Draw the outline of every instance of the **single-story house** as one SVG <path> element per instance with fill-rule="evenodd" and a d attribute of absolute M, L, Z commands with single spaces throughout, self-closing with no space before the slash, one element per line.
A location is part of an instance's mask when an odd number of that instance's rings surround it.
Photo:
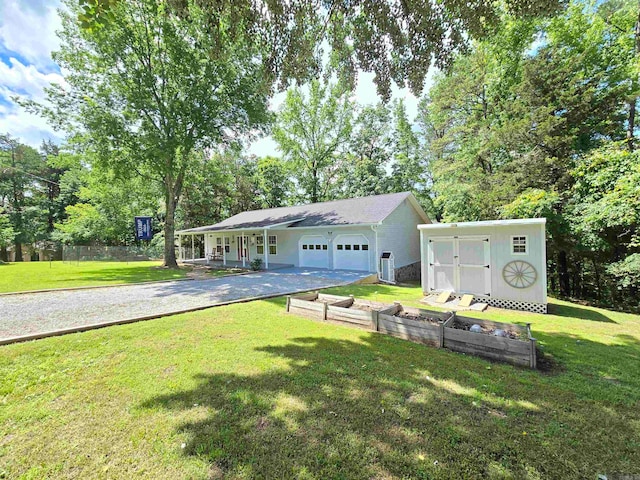
<path fill-rule="evenodd" d="M 545 229 L 546 219 L 541 218 L 450 223 L 431 223 L 417 226 L 420 232 L 422 267 L 421 275 L 422 289 L 426 296 L 435 292 L 452 291 L 454 295 L 473 294 L 476 300 L 498 307 L 546 313 L 547 307 L 546 244 Z"/>
<path fill-rule="evenodd" d="M 274 208 L 242 212 L 216 224 L 178 231 L 179 260 L 218 262 L 225 265 L 248 266 L 253 259 L 261 258 L 265 269 L 288 265 L 298 267 L 353 270 L 377 273 L 382 280 L 397 281 L 420 277 L 420 243 L 417 225 L 431 222 L 411 192 L 403 192 L 287 207 Z M 196 238 L 204 244 L 204 257 L 200 259 L 194 247 Z"/>

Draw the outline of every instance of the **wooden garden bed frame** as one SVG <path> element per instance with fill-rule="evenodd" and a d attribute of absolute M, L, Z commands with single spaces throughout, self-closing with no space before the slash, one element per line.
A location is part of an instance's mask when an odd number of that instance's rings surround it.
<path fill-rule="evenodd" d="M 444 338 L 444 333 L 443 324 L 453 316 L 453 312 L 440 312 L 404 306 L 399 303 L 394 303 L 394 306 L 386 310 L 380 311 L 378 317 L 378 331 L 387 334 L 404 339 L 433 345 L 442 349 Z M 427 321 L 423 321 L 404 318 L 397 315 L 404 312 L 410 315 L 431 317 L 439 320 L 439 324 L 434 323 Z"/>
<path fill-rule="evenodd" d="M 535 369 L 537 364 L 536 353 L 536 339 L 531 336 L 530 324 L 524 326 L 460 316 L 453 312 L 442 312 L 404 306 L 397 302 L 392 305 L 346 297 L 313 292 L 287 298 L 286 311 L 295 314 L 318 320 L 343 323 L 367 330 L 375 331 L 408 340 L 428 344 L 458 352 L 471 354 Z M 494 336 L 490 334 L 476 333 L 453 327 L 456 321 L 469 326 L 476 324 L 488 329 L 499 329 L 518 332 L 521 339 Z M 406 318 L 397 315 L 403 312 L 417 316 L 425 316 L 438 319 L 440 324 Z M 358 306 L 368 306 L 367 310 L 358 309 Z"/>
<path fill-rule="evenodd" d="M 525 366 L 535 369 L 537 365 L 536 350 L 536 339 L 532 337 L 530 323 L 525 326 L 467 317 L 459 316 L 454 313 L 450 319 L 443 324 L 444 336 L 443 346 L 454 351 L 481 356 L 517 365 Z M 488 329 L 501 329 L 507 331 L 514 331 L 520 333 L 521 339 L 495 336 L 490 334 L 476 333 L 453 327 L 456 321 L 469 326 L 476 324 Z"/>

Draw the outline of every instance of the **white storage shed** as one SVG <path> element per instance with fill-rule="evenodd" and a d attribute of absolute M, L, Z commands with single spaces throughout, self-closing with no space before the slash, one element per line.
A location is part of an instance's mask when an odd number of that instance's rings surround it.
<path fill-rule="evenodd" d="M 454 295 L 473 294 L 476 301 L 482 301 L 492 306 L 545 313 L 547 309 L 546 245 L 545 236 L 546 219 L 542 218 L 451 223 L 436 223 L 417 226 L 420 232 L 422 290 L 425 295 L 450 290 Z"/>

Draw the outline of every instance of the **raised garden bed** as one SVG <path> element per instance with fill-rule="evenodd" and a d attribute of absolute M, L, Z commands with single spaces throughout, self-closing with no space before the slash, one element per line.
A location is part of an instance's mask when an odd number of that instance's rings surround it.
<path fill-rule="evenodd" d="M 379 312 L 391 308 L 391 305 L 357 299 L 349 296 L 348 300 L 341 301 L 328 305 L 327 310 L 327 320 L 347 323 L 371 330 L 377 330 Z"/>
<path fill-rule="evenodd" d="M 315 293 L 309 293 L 287 298 L 287 312 L 326 321 L 332 321 L 351 324 L 362 328 L 376 330 L 378 311 L 392 307 L 388 304 L 356 299 L 351 296 L 347 297 Z"/>
<path fill-rule="evenodd" d="M 454 314 L 444 325 L 444 347 L 454 351 L 476 355 L 536 369 L 536 341 L 531 335 L 530 325 L 524 326 L 460 316 Z M 471 331 L 472 325 L 479 325 L 481 331 L 477 332 Z M 496 336 L 496 330 L 501 330 L 505 336 Z"/>
<path fill-rule="evenodd" d="M 453 316 L 453 312 L 440 312 L 404 306 L 396 302 L 394 306 L 386 310 L 379 312 L 378 319 L 378 331 L 384 333 L 404 339 L 435 345 L 437 347 L 443 347 L 443 324 Z"/>
<path fill-rule="evenodd" d="M 352 297 L 339 296 L 323 294 L 315 292 L 302 294 L 291 297 L 287 297 L 287 312 L 317 319 L 326 320 L 326 313 L 328 304 L 353 300 Z"/>
<path fill-rule="evenodd" d="M 446 348 L 458 352 L 480 356 L 536 369 L 536 340 L 531 335 L 530 327 L 460 316 L 452 312 L 441 312 L 404 306 L 397 302 L 391 305 L 347 297 L 315 293 L 309 293 L 287 298 L 287 312 L 319 320 L 346 323 L 359 328 L 376 331 L 404 339 Z M 472 331 L 472 325 L 478 325 L 479 331 Z M 501 330 L 502 335 L 496 335 L 496 330 Z"/>

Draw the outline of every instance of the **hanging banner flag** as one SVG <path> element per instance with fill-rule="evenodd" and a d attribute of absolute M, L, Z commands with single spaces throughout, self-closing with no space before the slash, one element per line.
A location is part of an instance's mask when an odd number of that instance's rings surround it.
<path fill-rule="evenodd" d="M 136 240 L 152 240 L 153 234 L 151 227 L 151 223 L 152 217 L 147 217 L 137 216 L 135 218 L 135 222 Z"/>

